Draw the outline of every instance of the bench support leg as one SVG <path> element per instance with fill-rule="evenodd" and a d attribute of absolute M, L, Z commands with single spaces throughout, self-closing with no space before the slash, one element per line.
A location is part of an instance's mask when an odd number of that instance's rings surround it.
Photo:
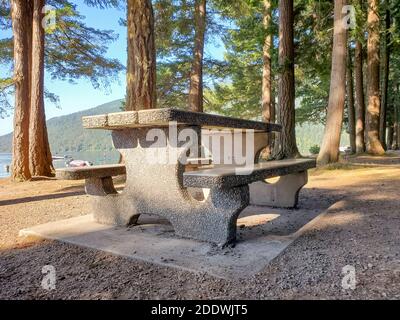
<path fill-rule="evenodd" d="M 176 234 L 180 236 L 208 242 L 212 242 L 221 245 L 229 244 L 236 240 L 236 226 L 238 217 L 242 210 L 248 206 L 249 200 L 249 194 L 248 185 L 230 189 L 211 189 L 208 196 L 203 205 L 190 208 L 186 208 L 186 214 L 175 215 L 171 215 L 169 219 L 174 228 Z"/>
<path fill-rule="evenodd" d="M 291 174 L 280 177 L 278 181 L 272 184 L 262 181 L 256 182 L 249 185 L 250 191 L 250 204 L 254 205 L 287 208 L 297 208 L 299 192 L 308 181 L 308 175 L 307 171 Z"/>
<path fill-rule="evenodd" d="M 123 200 L 114 187 L 112 177 L 108 177 L 106 178 L 94 178 L 86 179 L 85 186 L 86 193 L 90 196 L 91 204 L 94 216 L 97 221 L 104 224 L 115 225 L 124 225 L 124 226 L 136 224 L 140 215 L 134 205 L 128 201 L 120 201 Z M 120 209 L 121 206 L 123 210 Z"/>

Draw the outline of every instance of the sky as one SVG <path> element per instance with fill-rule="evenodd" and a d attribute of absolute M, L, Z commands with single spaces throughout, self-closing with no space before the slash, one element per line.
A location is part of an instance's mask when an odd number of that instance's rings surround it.
<path fill-rule="evenodd" d="M 107 93 L 105 89 L 94 89 L 89 80 L 78 80 L 76 84 L 71 84 L 65 81 L 52 80 L 49 76 L 45 76 L 45 86 L 47 90 L 59 96 L 60 100 L 60 109 L 49 101 L 45 100 L 46 115 L 47 119 L 72 113 L 86 109 L 92 108 L 104 103 L 114 100 L 123 98 L 125 95 L 125 76 L 122 71 L 119 77 L 119 81 L 112 84 Z M 126 66 L 126 29 L 118 24 L 120 18 L 124 17 L 125 12 L 115 9 L 102 10 L 94 8 L 89 8 L 82 4 L 78 6 L 78 11 L 85 16 L 87 25 L 95 28 L 113 30 L 119 34 L 119 39 L 110 45 L 107 56 L 118 59 Z M 4 119 L 0 119 L 0 136 L 12 132 L 13 119 L 12 115 Z"/>
<path fill-rule="evenodd" d="M 60 107 L 58 108 L 49 101 L 45 100 L 46 118 L 48 119 L 77 112 L 82 110 L 89 109 L 108 102 L 119 99 L 123 99 L 125 95 L 125 75 L 122 71 L 119 77 L 119 81 L 113 83 L 109 89 L 94 89 L 89 80 L 78 80 L 76 84 L 58 80 L 52 80 L 49 76 L 45 76 L 45 86 L 47 90 L 59 96 L 60 100 Z M 125 18 L 125 11 L 112 8 L 104 10 L 85 6 L 81 1 L 73 1 L 78 5 L 77 9 L 82 15 L 86 17 L 85 21 L 88 26 L 100 29 L 112 30 L 119 35 L 118 39 L 109 45 L 107 56 L 113 58 L 119 59 L 123 65 L 126 65 L 127 54 L 126 51 L 126 28 L 119 24 L 120 18 Z M 0 119 L 0 136 L 12 132 L 13 122 L 12 113 L 10 116 L 4 119 Z M 210 44 L 205 49 L 207 54 L 217 58 L 222 58 L 224 50 L 223 46 L 220 42 L 218 45 Z"/>

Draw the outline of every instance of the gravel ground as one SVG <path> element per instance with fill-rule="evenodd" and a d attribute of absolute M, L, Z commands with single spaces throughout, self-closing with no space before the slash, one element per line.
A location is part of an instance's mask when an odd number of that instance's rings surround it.
<path fill-rule="evenodd" d="M 241 281 L 230 281 L 218 279 L 205 274 L 197 274 L 127 259 L 96 251 L 56 242 L 18 239 L 18 231 L 26 227 L 88 213 L 87 199 L 81 183 L 49 180 L 17 184 L 12 184 L 7 180 L 0 180 L 0 299 L 400 299 L 400 200 L 398 196 L 400 185 L 400 167 L 377 167 L 369 168 L 345 166 L 341 169 L 320 169 L 312 172 L 308 186 L 301 193 L 301 208 L 320 208 L 323 214 L 308 227 L 307 231 L 256 276 Z M 56 289 L 49 292 L 41 288 L 43 265 L 53 265 L 57 272 Z M 343 277 L 342 270 L 346 265 L 354 266 L 356 273 L 356 290 L 344 290 L 341 285 Z"/>

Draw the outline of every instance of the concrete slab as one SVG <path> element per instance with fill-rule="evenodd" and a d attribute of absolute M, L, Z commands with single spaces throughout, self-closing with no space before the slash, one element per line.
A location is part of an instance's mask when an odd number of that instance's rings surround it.
<path fill-rule="evenodd" d="M 229 247 L 223 249 L 211 244 L 177 237 L 168 221 L 152 216 L 140 216 L 139 225 L 128 228 L 107 226 L 95 222 L 92 215 L 87 215 L 41 225 L 21 230 L 19 235 L 27 238 L 31 236 L 60 241 L 107 252 L 160 265 L 172 267 L 199 273 L 207 273 L 222 278 L 244 278 L 254 275 L 259 272 L 299 236 L 307 223 L 315 218 L 319 214 L 314 210 L 297 210 L 271 209 L 259 207 L 248 207 L 242 214 L 238 222 L 238 242 L 234 248 Z"/>

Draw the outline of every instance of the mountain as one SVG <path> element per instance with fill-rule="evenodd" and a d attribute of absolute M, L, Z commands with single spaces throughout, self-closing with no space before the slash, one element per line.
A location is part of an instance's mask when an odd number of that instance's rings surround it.
<path fill-rule="evenodd" d="M 105 152 L 113 150 L 111 139 L 111 132 L 106 130 L 84 130 L 81 121 L 82 116 L 94 115 L 121 111 L 122 104 L 122 100 L 117 100 L 99 106 L 94 108 L 64 116 L 53 118 L 47 121 L 48 134 L 52 153 L 60 155 L 85 151 L 92 152 L 96 151 Z M 304 155 L 308 155 L 310 147 L 316 145 L 320 145 L 324 130 L 324 126 L 320 124 L 304 124 L 296 128 L 297 141 L 300 152 Z M 0 152 L 11 153 L 12 134 L 8 134 L 0 137 Z M 344 146 L 349 144 L 348 134 L 343 132 L 341 145 Z"/>
<path fill-rule="evenodd" d="M 122 100 L 116 100 L 97 107 L 68 115 L 54 118 L 47 120 L 47 126 L 49 139 L 51 150 L 53 154 L 62 154 L 70 152 L 93 151 L 108 151 L 113 150 L 111 139 L 111 132 L 106 130 L 83 130 L 81 117 L 87 116 L 121 111 L 122 104 Z M 0 137 L 0 152 L 10 153 L 12 148 L 12 134 L 8 134 Z"/>

